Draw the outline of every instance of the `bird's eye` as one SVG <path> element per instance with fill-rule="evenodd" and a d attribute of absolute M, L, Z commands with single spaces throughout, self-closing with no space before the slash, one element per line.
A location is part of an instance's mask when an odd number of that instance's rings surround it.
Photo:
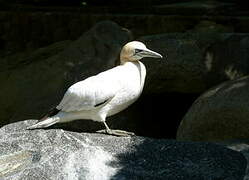
<path fill-rule="evenodd" d="M 139 49 L 135 49 L 135 54 L 142 52 L 144 50 Z"/>

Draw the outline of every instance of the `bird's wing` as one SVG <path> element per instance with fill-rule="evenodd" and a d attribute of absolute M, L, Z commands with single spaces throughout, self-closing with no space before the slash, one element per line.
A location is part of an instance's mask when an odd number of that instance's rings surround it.
<path fill-rule="evenodd" d="M 58 106 L 56 108 L 63 111 L 68 112 L 73 111 L 90 110 L 95 108 L 103 104 L 112 99 L 115 95 L 117 91 L 115 84 L 109 80 L 105 78 L 99 78 L 98 76 L 94 76 L 82 81 L 81 81 L 71 86 L 66 92 L 62 100 Z"/>

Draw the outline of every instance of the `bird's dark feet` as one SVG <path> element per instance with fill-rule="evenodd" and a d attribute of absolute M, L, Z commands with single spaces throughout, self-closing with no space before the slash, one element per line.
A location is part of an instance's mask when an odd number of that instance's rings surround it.
<path fill-rule="evenodd" d="M 110 134 L 108 135 L 121 136 L 125 137 L 130 136 L 135 136 L 135 133 L 131 132 L 129 132 L 121 130 L 116 130 L 108 129 L 105 129 L 97 131 L 97 133 Z"/>

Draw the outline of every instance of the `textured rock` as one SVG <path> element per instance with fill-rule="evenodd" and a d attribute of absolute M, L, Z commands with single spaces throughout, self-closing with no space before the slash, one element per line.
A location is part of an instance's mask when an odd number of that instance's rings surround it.
<path fill-rule="evenodd" d="M 246 174 L 243 180 L 249 180 L 249 141 L 247 140 L 234 140 L 230 141 L 222 142 L 221 145 L 222 145 L 233 150 L 240 152 L 244 155 L 247 160 L 247 163 Z"/>
<path fill-rule="evenodd" d="M 47 111 L 52 106 L 57 105 L 65 91 L 71 84 L 102 71 L 113 67 L 119 58 L 119 53 L 121 48 L 130 38 L 129 32 L 123 29 L 115 23 L 108 21 L 100 22 L 90 30 L 82 35 L 79 39 L 70 43 L 70 41 L 58 43 L 52 45 L 46 48 L 40 49 L 28 55 L 24 54 L 9 57 L 9 58 L 1 60 L 0 80 L 1 84 L 0 95 L 0 115 L 1 119 L 0 124 L 6 124 L 11 121 L 20 120 L 24 118 L 38 118 Z"/>
<path fill-rule="evenodd" d="M 177 134 L 177 139 L 180 140 L 203 141 L 222 141 L 230 139 L 249 139 L 249 118 L 249 77 L 247 76 L 236 80 L 226 82 L 214 87 L 206 92 L 197 99 L 187 113 L 183 119 L 178 129 Z"/>
<path fill-rule="evenodd" d="M 28 131 L 23 129 L 32 123 L 31 120 L 8 125 L 0 129 L 0 178 L 4 180 L 21 179 L 88 179 L 152 179 L 197 180 L 201 179 L 206 180 L 212 179 L 235 180 L 242 180 L 244 176 L 246 165 L 246 160 L 242 154 L 215 144 L 207 143 L 179 142 L 171 140 L 159 140 L 141 137 L 129 137 L 123 138 L 97 134 L 82 134 L 60 130 L 40 130 Z"/>
<path fill-rule="evenodd" d="M 170 34 L 164 34 L 141 37 L 140 40 L 144 42 L 150 49 L 155 49 L 164 56 L 163 60 L 159 63 L 155 63 L 154 60 L 149 59 L 144 61 L 148 68 L 148 76 L 146 86 L 146 92 L 163 93 L 168 92 L 191 93 L 201 93 L 209 88 L 226 80 L 231 80 L 249 74 L 249 68 L 248 62 L 249 54 L 249 38 L 248 34 L 208 33 L 174 33 Z"/>

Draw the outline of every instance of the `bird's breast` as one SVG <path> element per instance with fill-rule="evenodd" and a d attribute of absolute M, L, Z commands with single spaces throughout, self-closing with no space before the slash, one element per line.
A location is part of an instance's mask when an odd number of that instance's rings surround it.
<path fill-rule="evenodd" d="M 120 70 L 119 73 L 120 76 L 118 80 L 119 87 L 117 92 L 113 99 L 112 99 L 108 105 L 109 107 L 108 115 L 112 115 L 117 113 L 128 107 L 130 105 L 136 101 L 141 94 L 144 86 L 144 82 L 146 74 L 146 70 L 144 66 L 141 62 L 128 62 L 128 64 L 123 65 Z"/>

